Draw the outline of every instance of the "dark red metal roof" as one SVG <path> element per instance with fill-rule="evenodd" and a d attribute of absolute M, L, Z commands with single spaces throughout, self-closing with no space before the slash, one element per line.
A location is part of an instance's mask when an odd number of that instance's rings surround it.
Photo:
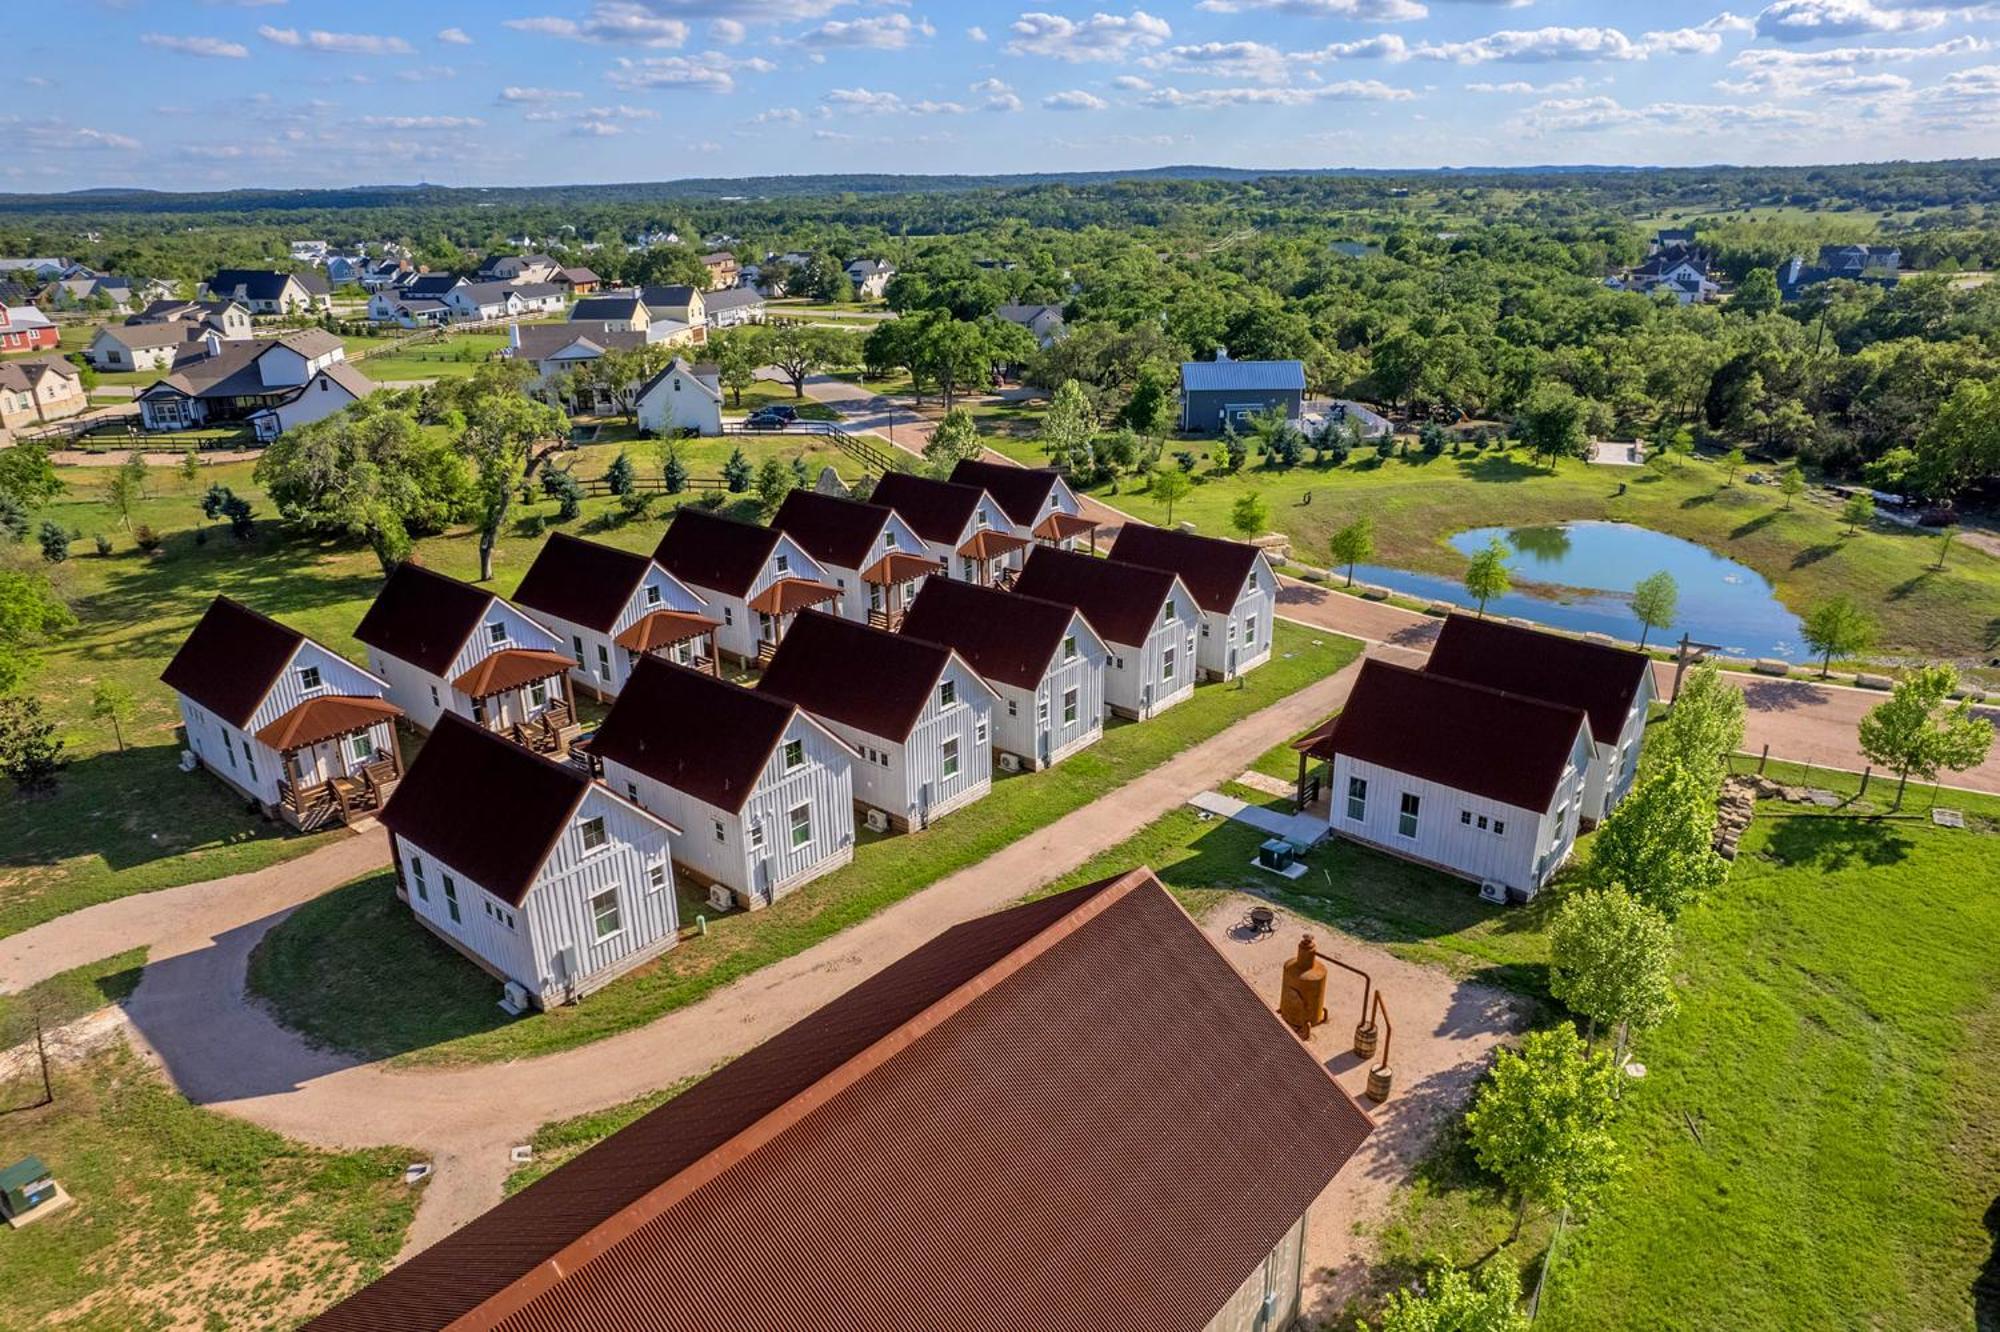
<path fill-rule="evenodd" d="M 646 555 L 580 539 L 558 532 L 548 537 L 514 594 L 515 603 L 532 610 L 540 610 L 582 626 L 608 632 L 646 574 L 650 561 Z"/>
<path fill-rule="evenodd" d="M 1014 585 L 1017 592 L 1059 602 L 1079 610 L 1102 638 L 1126 645 L 1142 645 L 1160 620 L 1163 607 L 1174 587 L 1175 576 L 1170 572 L 1115 562 L 1041 545 L 1032 551 Z"/>
<path fill-rule="evenodd" d="M 961 485 L 903 472 L 887 472 L 877 483 L 870 497 L 872 503 L 894 509 L 917 534 L 928 541 L 955 547 L 977 509 L 981 491 L 978 487 Z"/>
<path fill-rule="evenodd" d="M 1054 469 L 1036 468 L 968 459 L 956 463 L 948 479 L 953 483 L 983 488 L 1015 524 L 1031 526 L 1037 522 L 1060 476 Z"/>
<path fill-rule="evenodd" d="M 1204 612 L 1227 614 L 1232 610 L 1250 578 L 1261 552 L 1254 546 L 1245 543 L 1173 531 L 1138 523 L 1123 524 L 1107 556 L 1113 561 L 1166 570 L 1178 576 Z"/>
<path fill-rule="evenodd" d="M 379 817 L 384 826 L 518 907 L 581 802 L 592 781 L 578 766 L 555 763 L 451 713 L 444 713 Z"/>
<path fill-rule="evenodd" d="M 881 533 L 893 514 L 887 507 L 795 488 L 788 493 L 769 524 L 788 535 L 815 560 L 857 570 L 874 561 L 875 553 L 880 549 Z"/>
<path fill-rule="evenodd" d="M 1037 688 L 1079 613 L 1069 606 L 1012 592 L 941 578 L 927 578 L 900 627 L 901 634 L 937 643 L 958 652 L 977 673 L 1029 691 Z"/>
<path fill-rule="evenodd" d="M 495 594 L 406 561 L 391 573 L 354 633 L 359 641 L 436 676 L 443 676 L 474 629 L 480 624 Z"/>
<path fill-rule="evenodd" d="M 1136 871 L 956 926 L 406 1263 L 310 1324 L 314 1332 L 523 1332 L 788 1328 L 833 1332 L 1022 1332 L 1046 1329 L 1200 1332 L 1365 1141 L 1373 1123 L 1228 963 L 1147 870 Z"/>
<path fill-rule="evenodd" d="M 161 675 L 162 682 L 239 729 L 248 722 L 306 636 L 226 596 L 217 595 Z"/>
<path fill-rule="evenodd" d="M 769 559 L 781 535 L 776 529 L 716 515 L 685 505 L 676 511 L 654 552 L 655 561 L 685 583 L 738 596 L 745 595 Z"/>
<path fill-rule="evenodd" d="M 728 812 L 740 810 L 797 711 L 790 702 L 652 657 L 643 657 L 589 744 L 592 756 L 620 763 Z"/>
<path fill-rule="evenodd" d="M 1552 703 L 1583 708 L 1589 714 L 1593 738 L 1599 743 L 1615 745 L 1650 668 L 1650 660 L 1640 652 L 1468 615 L 1453 614 L 1446 617 L 1425 669 L 1431 673 L 1465 680 Z"/>
<path fill-rule="evenodd" d="M 1589 724 L 1583 709 L 1558 705 L 1370 658 L 1364 662 L 1344 708 L 1306 749 L 1321 759 L 1341 754 L 1538 813 L 1547 811 L 1567 765 L 1579 732 Z"/>
<path fill-rule="evenodd" d="M 900 741 L 909 735 L 947 666 L 950 654 L 946 648 L 811 610 L 799 613 L 758 683 L 757 690 L 789 700 L 810 713 L 850 725 L 877 737 Z"/>

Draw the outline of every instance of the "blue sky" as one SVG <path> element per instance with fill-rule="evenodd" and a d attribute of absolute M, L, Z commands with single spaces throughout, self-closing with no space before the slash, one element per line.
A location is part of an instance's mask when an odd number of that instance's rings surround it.
<path fill-rule="evenodd" d="M 196 188 L 414 182 L 479 185 L 656 180 L 691 176 L 871 170 L 924 172 L 1106 169 L 1192 162 L 1267 167 L 1498 165 L 1543 163 L 1768 164 L 1993 155 L 2000 147 L 2000 3 L 1939 4 L 1926 0 L 1787 0 L 1741 9 L 1614 0 L 1188 0 L 1139 8 L 1036 0 L 1011 4 L 862 0 L 5 0 L 17 95 L 0 114 L 0 191 L 120 185 Z"/>

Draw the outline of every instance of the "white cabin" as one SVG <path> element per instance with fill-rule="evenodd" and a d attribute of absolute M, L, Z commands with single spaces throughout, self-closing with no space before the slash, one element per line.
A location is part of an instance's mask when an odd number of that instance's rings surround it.
<path fill-rule="evenodd" d="M 1143 721 L 1191 696 L 1199 673 L 1197 659 L 1202 617 L 1196 602 L 1180 579 L 1170 572 L 1117 563 L 1074 552 L 1039 546 L 1032 552 L 1013 589 L 1019 593 L 1054 601 L 1079 611 L 1110 651 L 1104 686 L 1107 708 L 1119 715 Z"/>
<path fill-rule="evenodd" d="M 656 655 L 697 669 L 715 670 L 715 635 L 720 627 L 702 597 L 645 556 L 558 533 L 548 538 L 516 590 L 512 601 L 567 644 L 571 684 L 601 699 L 615 698 L 641 655 Z"/>
<path fill-rule="evenodd" d="M 1177 576 L 1195 599 L 1203 621 L 1195 660 L 1207 678 L 1230 680 L 1270 660 L 1278 591 L 1277 578 L 1262 550 L 1247 543 L 1215 539 L 1130 522 L 1122 526 L 1109 554 L 1111 561 L 1169 571 Z"/>
<path fill-rule="evenodd" d="M 888 507 L 797 488 L 789 492 L 769 524 L 794 540 L 814 559 L 839 592 L 838 613 L 848 619 L 894 632 L 927 578 L 942 573 L 942 566 L 928 555 L 923 541 L 896 512 Z"/>
<path fill-rule="evenodd" d="M 878 481 L 869 502 L 895 510 L 924 541 L 927 554 L 942 565 L 947 577 L 990 586 L 1006 586 L 1020 568 L 1029 540 L 1015 534 L 1013 524 L 999 504 L 981 488 L 932 479 L 912 473 L 889 472 Z"/>
<path fill-rule="evenodd" d="M 1016 536 L 1065 549 L 1074 549 L 1094 537 L 1097 523 L 1083 515 L 1081 502 L 1061 474 L 1051 468 L 1037 468 L 967 459 L 956 463 L 949 479 L 954 483 L 980 487 L 986 491 L 1005 513 Z"/>
<path fill-rule="evenodd" d="M 791 537 L 773 528 L 725 518 L 685 505 L 677 510 L 653 554 L 654 561 L 701 597 L 708 604 L 707 614 L 721 621 L 715 636 L 719 651 L 743 662 L 768 662 L 801 610 L 838 601 L 841 594 L 818 563 Z"/>
<path fill-rule="evenodd" d="M 641 387 L 635 401 L 638 427 L 643 431 L 662 436 L 700 435 L 715 436 L 722 434 L 722 395 L 718 373 L 714 366 L 696 366 L 677 356 Z"/>

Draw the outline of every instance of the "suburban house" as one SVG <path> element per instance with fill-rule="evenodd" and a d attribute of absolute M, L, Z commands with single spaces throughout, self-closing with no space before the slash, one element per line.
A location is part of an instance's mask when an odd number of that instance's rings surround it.
<path fill-rule="evenodd" d="M 394 322 L 406 327 L 420 327 L 448 322 L 452 318 L 453 308 L 446 299 L 455 291 L 470 284 L 464 278 L 452 273 L 428 273 L 410 276 L 408 281 L 381 287 L 371 295 L 368 307 L 369 318 L 376 322 Z"/>
<path fill-rule="evenodd" d="M 1003 321 L 1020 326 L 1034 336 L 1038 345 L 1046 349 L 1064 336 L 1066 331 L 1062 305 L 1056 304 L 1003 304 L 996 308 L 995 315 Z"/>
<path fill-rule="evenodd" d="M 128 314 L 135 299 L 130 279 L 109 275 L 92 274 L 58 279 L 34 293 L 33 302 L 46 309 L 69 311 L 83 309 L 95 300 L 102 308 L 120 314 Z"/>
<path fill-rule="evenodd" d="M 615 698 L 641 656 L 655 655 L 703 670 L 716 670 L 714 635 L 719 626 L 702 598 L 646 556 L 556 532 L 547 539 L 514 593 L 513 602 L 567 641 L 572 661 L 571 682 L 600 699 Z"/>
<path fill-rule="evenodd" d="M 766 314 L 766 298 L 753 287 L 729 287 L 705 295 L 703 302 L 706 324 L 710 330 L 720 330 L 748 323 L 762 323 Z"/>
<path fill-rule="evenodd" d="M 1888 287 L 1896 286 L 1900 275 L 1900 248 L 1895 246 L 1848 244 L 1829 244 L 1820 246 L 1817 263 L 1809 265 L 1802 256 L 1794 256 L 1779 266 L 1776 274 L 1782 299 L 1797 300 L 1808 286 L 1841 279 Z"/>
<path fill-rule="evenodd" d="M 401 712 L 387 697 L 388 683 L 313 640 L 229 598 L 218 595 L 165 669 L 160 679 L 177 694 L 187 750 L 193 761 L 266 810 L 298 828 L 311 829 L 343 822 L 379 809 L 402 775 L 402 763 L 394 723 Z"/>
<path fill-rule="evenodd" d="M 994 690 L 993 747 L 1003 755 L 1002 764 L 1035 770 L 1051 765 L 1102 737 L 1105 713 L 1104 682 L 1110 651 L 1081 614 L 1068 605 L 958 581 L 934 578 L 925 583 L 899 632 L 953 649 Z"/>
<path fill-rule="evenodd" d="M 1147 719 L 1192 695 L 1198 674 L 1197 659 L 1202 612 L 1182 581 L 1171 572 L 1110 561 L 1083 554 L 1042 547 L 1033 550 L 1014 588 L 1017 593 L 1053 601 L 1079 611 L 1111 653 L 1105 676 L 1105 701 L 1109 711 L 1138 720 Z"/>
<path fill-rule="evenodd" d="M 424 927 L 507 986 L 502 1005 L 514 1010 L 570 1003 L 676 944 L 679 926 L 669 842 L 678 830 L 592 779 L 581 767 L 544 758 L 454 715 L 445 715 L 379 819 L 390 831 L 398 894 Z"/>
<path fill-rule="evenodd" d="M 637 425 L 643 431 L 665 436 L 689 435 L 714 436 L 722 434 L 722 393 L 717 366 L 709 364 L 693 364 L 678 355 L 641 387 L 635 398 Z"/>
<path fill-rule="evenodd" d="M 94 368 L 109 372 L 170 369 L 182 349 L 210 330 L 204 325 L 181 321 L 159 321 L 104 325 L 99 328 L 84 354 Z"/>
<path fill-rule="evenodd" d="M 1642 264 L 1630 270 L 1610 284 L 1621 289 L 1646 293 L 1665 291 L 1682 304 L 1713 300 L 1720 292 L 1720 286 L 1708 276 L 1714 262 L 1706 248 L 1686 242 L 1671 241 L 1663 244 L 1656 242 L 1650 255 Z"/>
<path fill-rule="evenodd" d="M 1365 660 L 1343 711 L 1294 744 L 1305 762 L 1315 757 L 1328 763 L 1329 825 L 1335 835 L 1478 882 L 1499 884 L 1520 901 L 1534 896 L 1569 854 L 1578 831 L 1584 786 L 1592 751 L 1588 717 L 1581 707 L 1559 705 L 1471 682 L 1372 659 Z"/>
<path fill-rule="evenodd" d="M 329 254 L 324 264 L 329 285 L 336 288 L 357 284 L 368 268 L 368 260 L 360 254 Z"/>
<path fill-rule="evenodd" d="M 574 662 L 562 638 L 492 592 L 405 561 L 392 572 L 354 633 L 367 650 L 369 669 L 388 684 L 388 695 L 414 726 L 430 731 L 445 713 L 456 714 L 538 751 L 563 755 L 579 729 L 566 678 Z"/>
<path fill-rule="evenodd" d="M 1203 619 L 1195 661 L 1204 675 L 1225 681 L 1264 663 L 1271 655 L 1278 589 L 1277 579 L 1262 550 L 1253 545 L 1128 522 L 1122 526 L 1108 556 L 1114 562 L 1166 570 L 1176 575 L 1194 599 Z"/>
<path fill-rule="evenodd" d="M 734 254 L 724 249 L 702 255 L 700 261 L 706 270 L 708 279 L 708 289 L 712 291 L 732 288 L 736 285 L 739 274 L 739 263 Z"/>
<path fill-rule="evenodd" d="M 57 354 L 44 355 L 0 361 L 0 432 L 12 432 L 74 416 L 88 409 L 88 395 L 82 388 L 79 368 Z"/>
<path fill-rule="evenodd" d="M 942 572 L 940 564 L 926 553 L 922 540 L 894 510 L 878 505 L 796 488 L 788 493 L 769 523 L 772 528 L 785 533 L 810 555 L 839 591 L 838 612 L 845 618 L 894 632 L 926 577 Z"/>
<path fill-rule="evenodd" d="M 1181 367 L 1181 429 L 1188 432 L 1215 433 L 1231 426 L 1241 429 L 1253 417 L 1276 408 L 1292 421 L 1302 416 L 1306 383 L 1303 363 L 1296 360 L 1258 361 L 1235 361 L 1219 350 L 1215 360 L 1184 362 Z"/>
<path fill-rule="evenodd" d="M 261 442 L 330 415 L 375 392 L 376 384 L 344 360 L 344 345 L 332 335 L 317 329 L 302 329 L 269 339 L 225 342 L 211 332 L 200 341 L 184 344 L 170 372 L 138 395 L 142 423 L 148 431 L 170 431 L 237 421 L 247 422 Z"/>
<path fill-rule="evenodd" d="M 1656 692 L 1651 660 L 1638 651 L 1456 612 L 1447 617 L 1425 667 L 1427 672 L 1480 684 L 1552 704 L 1583 708 L 1590 720 L 1592 751 L 1584 786 L 1581 817 L 1586 827 L 1610 814 L 1634 783 L 1647 719 Z"/>
<path fill-rule="evenodd" d="M 653 340 L 704 342 L 706 337 L 706 298 L 701 291 L 690 285 L 671 284 L 641 287 L 636 294 L 646 309 L 650 325 L 669 325 L 671 332 L 654 333 Z"/>
<path fill-rule="evenodd" d="M 789 701 L 656 659 L 641 660 L 617 702 L 593 735 L 588 749 L 612 789 L 685 831 L 673 847 L 683 873 L 698 883 L 726 886 L 740 905 L 755 909 L 852 860 L 855 838 L 851 769 L 854 756 L 846 743 Z"/>
<path fill-rule="evenodd" d="M 408 260 L 400 257 L 386 257 L 365 268 L 357 278 L 359 285 L 371 293 L 403 284 L 414 271 Z"/>
<path fill-rule="evenodd" d="M 462 323 L 516 318 L 529 315 L 562 313 L 567 300 L 564 288 L 553 282 L 486 281 L 455 286 L 441 298 L 451 310 L 454 318 Z"/>
<path fill-rule="evenodd" d="M 757 690 L 797 704 L 837 735 L 858 755 L 851 770 L 854 803 L 875 811 L 872 823 L 905 831 L 926 828 L 932 819 L 983 797 L 991 787 L 991 725 L 996 696 L 965 660 L 946 647 L 810 610 L 801 613 L 759 681 Z"/>
<path fill-rule="evenodd" d="M 246 339 L 254 335 L 254 322 L 248 310 L 239 303 L 229 300 L 202 302 L 163 299 L 151 303 L 125 320 L 127 326 L 163 323 L 179 323 L 191 330 L 186 336 L 195 337 L 202 331 L 215 331 L 226 340 Z"/>
<path fill-rule="evenodd" d="M 892 470 L 880 477 L 869 501 L 893 509 L 924 542 L 929 555 L 944 566 L 945 576 L 990 585 L 1005 585 L 1020 567 L 1023 552 L 1032 542 L 1017 534 L 1005 511 L 984 489 Z"/>
<path fill-rule="evenodd" d="M 844 266 L 847 277 L 855 285 L 857 300 L 880 300 L 885 296 L 888 283 L 894 277 L 896 270 L 893 265 L 884 260 L 869 258 L 856 258 Z"/>
<path fill-rule="evenodd" d="M 715 632 L 718 650 L 745 663 L 768 661 L 802 610 L 840 600 L 840 590 L 829 582 L 824 570 L 795 540 L 776 529 L 716 515 L 684 505 L 677 509 L 652 556 L 655 562 L 705 601 L 708 615 L 722 620 Z"/>
<path fill-rule="evenodd" d="M 1131 1328 L 1152 1332 L 1281 1332 L 1303 1312 L 1308 1216 L 1374 1128 L 1373 1122 L 1148 870 L 1140 869 L 954 925 L 307 1323 L 305 1332 L 441 1332 L 446 1328 L 806 1328 L 922 1332 Z"/>
<path fill-rule="evenodd" d="M 554 281 L 562 266 L 551 256 L 540 253 L 527 255 L 501 255 L 489 257 L 477 270 L 476 277 L 483 282 L 515 282 L 541 284 Z"/>
<path fill-rule="evenodd" d="M 981 487 L 1000 507 L 1016 535 L 1069 550 L 1086 537 L 1094 542 L 1097 524 L 1082 515 L 1080 502 L 1059 471 L 1049 468 L 1035 468 L 967 459 L 957 462 L 949 478 L 955 484 Z"/>
<path fill-rule="evenodd" d="M 60 344 L 60 330 L 41 310 L 27 304 L 9 306 L 0 304 L 0 352 L 10 353 L 55 348 Z"/>
<path fill-rule="evenodd" d="M 594 294 L 602 286 L 602 279 L 591 269 L 581 266 L 570 266 L 559 269 L 553 280 L 561 284 L 574 296 L 580 297 Z"/>
<path fill-rule="evenodd" d="M 243 269 L 222 269 L 202 284 L 207 300 L 233 300 L 245 306 L 254 315 L 287 315 L 325 311 L 331 308 L 330 290 L 323 276 L 313 273 L 296 273 Z"/>
<path fill-rule="evenodd" d="M 18 280 L 45 283 L 61 277 L 70 272 L 74 266 L 68 259 L 52 257 L 30 257 L 26 258 L 0 258 L 0 276 Z"/>
<path fill-rule="evenodd" d="M 570 309 L 569 320 L 574 323 L 594 323 L 609 331 L 645 333 L 651 322 L 650 310 L 636 292 L 621 292 L 603 292 L 577 300 Z"/>

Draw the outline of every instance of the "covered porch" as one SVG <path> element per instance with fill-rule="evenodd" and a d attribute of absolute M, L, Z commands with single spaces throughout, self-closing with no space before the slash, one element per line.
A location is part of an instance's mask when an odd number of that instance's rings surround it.
<path fill-rule="evenodd" d="M 385 699 L 362 696 L 325 695 L 304 701 L 258 732 L 256 739 L 279 755 L 278 814 L 288 823 L 304 832 L 353 820 L 356 816 L 380 810 L 404 772 L 395 723 L 402 711 Z"/>
<path fill-rule="evenodd" d="M 1047 515 L 1032 531 L 1035 541 L 1064 550 L 1076 549 L 1080 541 L 1087 539 L 1092 555 L 1097 552 L 1097 533 L 1099 525 L 1096 521 L 1078 514 L 1069 514 L 1058 510 Z"/>
<path fill-rule="evenodd" d="M 964 581 L 978 585 L 1005 588 L 1011 587 L 1018 564 L 1015 557 L 1032 544 L 1028 539 L 991 528 L 976 533 L 958 549 Z"/>
<path fill-rule="evenodd" d="M 562 758 L 581 729 L 569 691 L 568 673 L 574 664 L 568 656 L 536 649 L 507 649 L 491 654 L 453 682 L 453 689 L 471 699 L 472 719 L 478 725 L 502 735 L 535 752 Z"/>
<path fill-rule="evenodd" d="M 653 655 L 703 673 L 720 676 L 714 637 L 719 622 L 707 617 L 687 612 L 660 610 L 649 613 L 615 638 L 614 643 L 627 652 L 630 664 L 635 664 L 641 655 Z"/>
<path fill-rule="evenodd" d="M 1331 739 L 1339 714 L 1335 714 L 1292 742 L 1291 747 L 1298 755 L 1298 769 L 1293 795 L 1294 811 L 1298 814 L 1315 814 L 1322 818 L 1328 815 L 1333 757 Z"/>
<path fill-rule="evenodd" d="M 769 664 L 797 612 L 838 600 L 840 593 L 837 588 L 805 579 L 787 578 L 777 581 L 749 600 L 748 606 L 758 617 L 758 637 L 755 663 L 760 667 Z"/>
<path fill-rule="evenodd" d="M 890 632 L 897 632 L 925 577 L 944 573 L 944 566 L 936 560 L 905 552 L 891 552 L 859 575 L 868 589 L 868 622 L 870 626 Z"/>

